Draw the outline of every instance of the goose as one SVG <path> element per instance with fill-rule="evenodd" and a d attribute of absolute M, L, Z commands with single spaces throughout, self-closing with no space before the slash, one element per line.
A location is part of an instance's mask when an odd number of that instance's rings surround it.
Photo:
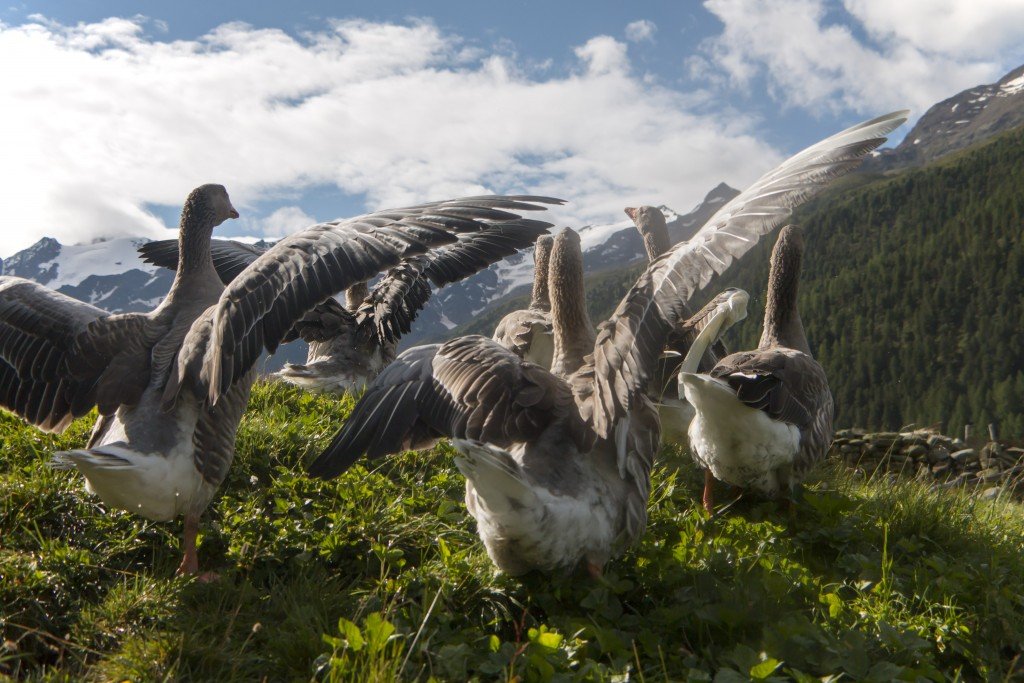
<path fill-rule="evenodd" d="M 330 315 L 323 305 L 304 318 L 305 338 L 309 345 L 306 364 L 287 363 L 275 376 L 289 383 L 314 391 L 337 393 L 361 389 L 395 359 L 397 350 L 397 339 L 380 338 L 357 322 L 356 316 L 365 299 L 371 295 L 367 283 L 359 283 L 347 289 L 345 310 L 349 315 Z M 309 334 L 310 327 L 318 330 L 318 334 Z M 309 324 L 314 316 L 316 320 L 315 327 Z"/>
<path fill-rule="evenodd" d="M 728 203 L 689 241 L 675 246 L 648 266 L 607 321 L 601 323 L 589 355 L 581 356 L 582 340 L 593 337 L 583 324 L 585 308 L 581 291 L 562 291 L 560 283 L 581 282 L 581 272 L 550 279 L 555 348 L 553 367 L 577 370 L 564 377 L 523 359 L 490 338 L 473 335 L 407 350 L 372 382 L 331 444 L 307 469 L 311 475 L 322 478 L 336 477 L 364 455 L 370 460 L 405 450 L 424 448 L 447 436 L 457 453 L 455 464 L 467 479 L 466 504 L 491 560 L 499 570 L 515 576 L 532 570 L 559 571 L 583 564 L 591 575 L 600 576 L 605 563 L 640 538 L 646 524 L 651 465 L 661 437 L 657 409 L 647 396 L 647 386 L 670 334 L 684 316 L 686 301 L 787 217 L 791 210 L 884 141 L 883 136 L 905 120 L 905 112 L 897 112 L 850 128 L 792 157 Z M 580 264 L 578 237 L 566 229 L 555 238 L 551 263 Z M 245 342 L 235 339 L 219 353 L 223 355 Z M 718 322 L 705 326 L 705 340 L 722 324 Z"/>
<path fill-rule="evenodd" d="M 718 360 L 729 354 L 720 336 L 734 324 L 745 318 L 749 295 L 741 290 L 730 288 L 719 294 L 697 312 L 681 323 L 671 333 L 657 372 L 651 383 L 651 398 L 658 405 L 664 442 L 685 444 L 688 440 L 687 430 L 695 412 L 679 391 L 675 380 L 679 371 L 710 370 Z M 637 207 L 627 207 L 623 210 L 631 219 L 642 239 L 650 263 L 670 248 L 670 238 L 664 214 L 659 208 L 648 205 Z M 718 334 L 710 345 L 685 368 L 683 362 L 697 336 L 713 318 L 721 321 Z"/>
<path fill-rule="evenodd" d="M 458 232 L 476 231 L 495 223 L 532 232 L 540 222 L 521 220 L 508 210 L 533 209 L 559 200 L 510 197 L 473 197 L 380 212 L 311 226 L 281 242 L 249 266 L 280 274 L 281 292 L 253 286 L 244 268 L 235 280 L 241 289 L 225 287 L 212 262 L 211 234 L 225 220 L 239 217 L 223 185 L 203 185 L 188 195 L 181 216 L 176 274 L 166 298 L 150 313 L 111 314 L 22 278 L 0 277 L 0 404 L 45 431 L 58 432 L 96 405 L 100 416 L 85 447 L 54 454 L 54 466 L 76 469 L 85 477 L 87 488 L 111 507 L 128 510 L 158 522 L 184 515 L 183 554 L 179 574 L 198 574 L 196 539 L 200 516 L 224 480 L 233 459 L 235 434 L 255 375 L 255 363 L 263 349 L 272 351 L 300 316 L 327 297 L 421 252 L 456 241 Z M 243 329 L 262 336 L 228 359 L 230 369 L 214 397 L 203 382 L 203 353 L 208 344 L 222 335 L 216 314 L 221 306 L 241 305 L 247 313 L 265 311 L 275 316 L 272 322 Z M 296 276 L 299 263 L 311 269 Z M 306 245 L 312 251 L 295 254 Z M 274 324 L 288 317 L 285 327 Z"/>
<path fill-rule="evenodd" d="M 554 336 L 550 311 L 551 307 L 548 288 L 549 268 L 549 257 L 553 242 L 552 237 L 538 239 L 534 253 L 534 278 L 531 301 L 528 308 L 511 312 L 498 323 L 492 338 L 506 348 L 510 349 L 520 357 L 545 368 L 550 368 L 554 354 Z"/>
<path fill-rule="evenodd" d="M 812 356 L 797 307 L 797 291 L 803 248 L 802 230 L 792 225 L 782 229 L 772 252 L 763 332 L 757 350 L 734 353 L 720 360 L 707 374 L 681 371 L 679 381 L 687 399 L 697 412 L 688 430 L 694 459 L 705 471 L 704 507 L 710 512 L 713 506 L 712 483 L 715 479 L 771 497 L 791 492 L 812 466 L 823 459 L 833 436 L 834 402 L 823 367 Z M 694 345 L 707 343 L 705 331 Z"/>
<path fill-rule="evenodd" d="M 468 277 L 532 244 L 547 229 L 540 223 L 509 226 L 504 224 L 485 225 L 477 232 L 459 234 L 457 242 L 405 260 L 389 270 L 371 290 L 366 283 L 358 283 L 346 290 L 346 303 L 343 307 L 333 298 L 329 298 L 304 315 L 295 325 L 284 341 L 300 337 L 309 344 L 306 364 L 287 363 L 275 376 L 309 390 L 334 393 L 361 389 L 395 358 L 398 339 L 411 330 L 411 325 L 432 294 L 431 286 L 439 288 Z M 225 286 L 268 249 L 231 240 L 216 240 L 211 244 L 214 265 Z M 166 268 L 175 269 L 178 256 L 178 244 L 170 239 L 144 243 L 138 250 L 144 261 Z"/>

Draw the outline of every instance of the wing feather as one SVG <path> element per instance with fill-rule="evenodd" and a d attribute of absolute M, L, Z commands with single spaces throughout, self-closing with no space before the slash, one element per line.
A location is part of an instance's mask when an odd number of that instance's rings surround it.
<path fill-rule="evenodd" d="M 103 415 L 115 411 L 119 405 L 136 403 L 151 380 L 149 348 L 155 340 L 154 324 L 147 316 L 140 314 L 114 315 L 25 279 L 0 276 L 0 404 L 45 431 L 61 431 L 75 418 L 85 414 L 96 404 Z"/>

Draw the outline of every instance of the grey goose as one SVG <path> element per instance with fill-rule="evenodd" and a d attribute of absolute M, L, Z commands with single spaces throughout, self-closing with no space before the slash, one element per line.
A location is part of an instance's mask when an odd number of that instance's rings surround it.
<path fill-rule="evenodd" d="M 646 524 L 651 465 L 661 437 L 657 410 L 647 395 L 647 386 L 671 331 L 681 322 L 688 299 L 775 227 L 800 203 L 884 141 L 884 135 L 905 120 L 901 111 L 851 128 L 794 156 L 723 207 L 694 238 L 669 250 L 647 267 L 609 320 L 600 325 L 592 353 L 566 378 L 524 360 L 491 339 L 472 335 L 433 345 L 415 347 L 401 354 L 369 387 L 332 443 L 308 468 L 312 475 L 325 478 L 339 475 L 364 455 L 370 460 L 408 449 L 424 448 L 447 436 L 458 453 L 456 463 L 467 479 L 466 503 L 492 562 L 506 573 L 567 569 L 581 563 L 597 575 L 606 561 L 640 538 Z M 582 319 L 583 293 L 564 297 L 552 288 L 552 312 L 555 334 L 591 335 L 571 321 Z M 578 361 L 577 338 L 557 346 L 567 356 L 554 362 L 569 367 Z M 579 250 L 569 232 L 556 236 L 553 261 L 561 248 Z"/>
<path fill-rule="evenodd" d="M 534 278 L 529 308 L 513 311 L 503 317 L 496 327 L 492 338 L 524 359 L 545 368 L 550 368 L 554 352 L 554 336 L 551 317 L 551 305 L 548 286 L 549 268 L 549 257 L 553 242 L 552 237 L 538 239 L 534 252 Z"/>
<path fill-rule="evenodd" d="M 781 231 L 772 253 L 763 331 L 757 350 L 734 353 L 720 360 L 706 375 L 682 371 L 679 379 L 688 400 L 697 410 L 689 429 L 693 457 L 706 473 L 703 503 L 708 512 L 713 507 L 712 478 L 771 497 L 789 493 L 815 464 L 822 460 L 832 440 L 834 405 L 824 369 L 812 356 L 797 306 L 797 291 L 804 241 L 800 229 L 789 225 Z"/>
<path fill-rule="evenodd" d="M 431 297 L 432 291 L 468 277 L 532 244 L 547 231 L 546 224 L 536 222 L 519 224 L 498 223 L 484 226 L 476 232 L 459 234 L 456 242 L 404 260 L 386 272 L 372 289 L 363 281 L 347 289 L 344 306 L 332 297 L 319 304 L 298 320 L 284 341 L 300 337 L 309 344 L 306 364 L 286 364 L 277 377 L 310 390 L 336 392 L 362 388 L 395 358 L 398 340 L 411 330 L 412 323 Z M 214 266 L 226 286 L 268 248 L 230 240 L 213 240 L 212 247 Z M 177 242 L 170 240 L 145 242 L 138 250 L 144 261 L 166 268 L 175 269 L 178 257 Z"/>
<path fill-rule="evenodd" d="M 54 455 L 55 465 L 76 468 L 86 477 L 87 487 L 108 504 L 160 522 L 184 515 L 183 557 L 178 573 L 197 574 L 196 537 L 200 516 L 225 478 L 233 458 L 235 435 L 255 373 L 254 365 L 264 347 L 271 351 L 305 312 L 331 295 L 429 249 L 457 242 L 457 232 L 476 232 L 492 224 L 519 225 L 531 231 L 538 222 L 521 219 L 510 210 L 542 208 L 519 198 L 473 197 L 380 212 L 311 226 L 284 240 L 240 273 L 228 289 L 214 268 L 210 235 L 218 224 L 237 215 L 222 185 L 205 185 L 191 192 L 182 212 L 179 236 L 180 258 L 169 294 L 152 313 L 112 314 L 20 278 L 0 277 L 0 405 L 47 431 L 60 431 L 95 405 L 101 414 L 86 447 Z M 203 382 L 203 353 L 211 341 L 223 338 L 218 315 L 224 306 L 237 306 L 249 314 L 267 310 L 274 321 L 257 328 L 260 343 L 251 343 L 227 360 L 228 370 L 214 395 Z M 254 268 L 280 275 L 278 292 L 255 284 L 246 276 Z M 254 325 L 230 327 L 229 334 L 254 331 Z M 296 266 L 309 268 L 298 275 Z"/>

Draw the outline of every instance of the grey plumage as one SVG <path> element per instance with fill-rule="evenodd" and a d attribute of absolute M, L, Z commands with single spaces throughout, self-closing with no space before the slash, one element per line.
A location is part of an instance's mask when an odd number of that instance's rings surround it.
<path fill-rule="evenodd" d="M 180 514 L 196 521 L 226 474 L 234 453 L 234 434 L 248 394 L 248 383 L 230 391 L 225 402 L 211 410 L 190 396 L 165 411 L 159 407 L 161 393 L 191 326 L 204 330 L 201 317 L 223 288 L 212 267 L 209 243 L 212 230 L 226 219 L 238 217 L 222 185 L 205 185 L 191 192 L 183 208 L 178 246 L 182 254 L 170 292 L 153 312 L 113 315 L 20 278 L 0 278 L 0 404 L 45 430 L 62 431 L 72 420 L 96 406 L 101 415 L 85 448 L 57 454 L 54 462 L 61 467 L 76 466 L 86 478 L 88 487 L 113 506 L 132 510 L 152 519 L 165 520 Z M 195 572 L 194 535 L 187 534 L 181 571 Z"/>
<path fill-rule="evenodd" d="M 183 208 L 174 283 L 162 303 L 149 314 L 111 315 L 18 278 L 0 278 L 0 373 L 6 381 L 0 393 L 1 404 L 45 428 L 59 429 L 95 404 L 102 414 L 86 447 L 56 455 L 59 466 L 75 465 L 86 477 L 89 487 L 110 504 L 160 521 L 185 514 L 185 556 L 178 571 L 196 573 L 195 542 L 199 516 L 228 472 L 234 453 L 234 438 L 255 372 L 253 364 L 265 342 L 275 347 L 314 304 L 349 286 L 434 245 L 455 242 L 459 231 L 481 230 L 495 224 L 523 223 L 514 210 L 541 208 L 523 198 L 486 197 L 442 202 L 313 226 L 250 262 L 226 288 L 215 268 L 210 239 L 213 228 L 227 218 L 238 216 L 222 186 L 212 185 L 195 189 Z M 238 343 L 226 355 L 216 355 L 212 372 L 206 368 L 209 349 L 218 349 L 225 336 Z M 314 253 L 296 254 L 288 249 L 308 246 Z"/>
<path fill-rule="evenodd" d="M 489 555 L 502 570 L 516 574 L 532 569 L 552 570 L 571 567 L 582 559 L 596 572 L 610 556 L 636 541 L 645 526 L 650 468 L 659 439 L 656 409 L 649 403 L 634 407 L 629 417 L 630 425 L 613 439 L 597 442 L 581 408 L 590 404 L 587 389 L 593 378 L 583 358 L 583 340 L 593 346 L 593 330 L 578 308 L 583 300 L 582 257 L 578 235 L 567 229 L 556 238 L 549 267 L 556 354 L 551 372 L 521 358 L 498 343 L 480 336 L 461 337 L 440 345 L 413 348 L 404 353 L 372 383 L 331 445 L 310 467 L 311 475 L 335 477 L 364 454 L 373 459 L 408 448 L 425 448 L 443 436 L 453 438 L 460 455 L 455 462 L 467 477 L 467 505 L 476 518 Z"/>
<path fill-rule="evenodd" d="M 772 254 L 767 303 L 762 338 L 756 350 L 731 354 L 719 361 L 708 375 L 726 385 L 734 392 L 736 400 L 751 409 L 765 413 L 774 421 L 795 427 L 799 438 L 796 449 L 782 470 L 774 479 L 780 488 L 788 488 L 800 481 L 815 464 L 823 459 L 832 439 L 834 411 L 834 403 L 824 370 L 811 354 L 797 306 L 797 288 L 803 250 L 802 235 L 796 227 L 789 226 L 781 231 Z M 695 456 L 701 463 L 715 471 L 714 448 L 696 448 Z M 744 487 L 748 482 L 736 480 L 729 483 Z M 705 415 L 704 420 L 715 419 L 714 415 Z M 774 495 L 773 489 L 762 492 Z M 747 469 L 754 472 L 752 463 Z"/>

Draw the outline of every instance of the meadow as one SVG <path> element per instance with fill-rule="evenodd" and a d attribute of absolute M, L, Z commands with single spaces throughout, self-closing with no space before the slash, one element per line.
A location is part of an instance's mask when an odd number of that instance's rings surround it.
<path fill-rule="evenodd" d="M 226 485 L 205 516 L 200 539 L 200 568 L 221 574 L 211 583 L 174 577 L 182 522 L 158 524 L 103 507 L 75 473 L 51 471 L 46 465 L 50 451 L 84 443 L 93 420 L 81 419 L 62 437 L 47 436 L 4 413 L 0 421 L 0 678 L 27 680 L 509 681 L 1012 680 L 1024 674 L 1024 513 L 1012 500 L 982 501 L 964 492 L 933 492 L 910 480 L 857 476 L 834 462 L 820 467 L 794 517 L 775 503 L 741 500 L 710 519 L 699 506 L 700 477 L 686 454 L 668 446 L 654 476 L 650 523 L 641 543 L 608 566 L 600 582 L 585 575 L 509 577 L 494 573 L 462 502 L 464 482 L 452 464 L 450 446 L 357 466 L 336 481 L 318 482 L 304 476 L 302 467 L 318 453 L 352 407 L 352 399 L 308 395 L 283 385 L 259 383 L 240 429 L 237 457 Z"/>

